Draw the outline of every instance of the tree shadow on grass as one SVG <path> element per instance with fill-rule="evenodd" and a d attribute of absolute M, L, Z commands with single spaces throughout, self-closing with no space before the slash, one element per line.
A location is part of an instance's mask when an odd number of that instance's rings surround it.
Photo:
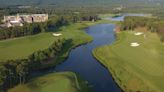
<path fill-rule="evenodd" d="M 33 78 L 45 75 L 51 73 L 53 73 L 55 71 L 54 68 L 55 66 L 61 63 L 68 58 L 69 52 L 70 52 L 73 47 L 74 49 L 74 43 L 73 45 L 72 39 L 70 39 L 66 40 L 66 43 L 65 43 L 63 48 L 61 52 L 57 55 L 57 57 L 52 58 L 48 59 L 50 63 L 44 65 L 43 64 L 39 70 L 35 70 L 30 76 L 32 78 Z"/>

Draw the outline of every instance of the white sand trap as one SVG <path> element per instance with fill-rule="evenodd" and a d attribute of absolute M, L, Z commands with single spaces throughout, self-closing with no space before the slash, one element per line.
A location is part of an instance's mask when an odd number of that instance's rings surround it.
<path fill-rule="evenodd" d="M 58 33 L 56 33 L 52 33 L 54 34 L 52 35 L 57 37 L 63 35 L 60 33 L 56 34 Z"/>
<path fill-rule="evenodd" d="M 140 44 L 136 42 L 132 43 L 131 44 L 132 47 L 136 47 L 140 46 Z"/>
<path fill-rule="evenodd" d="M 144 33 L 140 32 L 136 32 L 138 33 L 135 33 L 135 35 L 142 35 Z"/>

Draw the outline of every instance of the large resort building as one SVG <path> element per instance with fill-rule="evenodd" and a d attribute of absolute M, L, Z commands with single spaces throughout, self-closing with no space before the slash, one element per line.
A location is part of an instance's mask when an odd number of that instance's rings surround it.
<path fill-rule="evenodd" d="M 12 27 L 19 26 L 23 26 L 24 23 L 35 23 L 44 22 L 48 20 L 48 14 L 37 14 L 25 15 L 21 15 L 17 14 L 16 16 L 4 16 L 4 19 L 2 20 L 4 24 L 1 25 L 1 27 Z"/>

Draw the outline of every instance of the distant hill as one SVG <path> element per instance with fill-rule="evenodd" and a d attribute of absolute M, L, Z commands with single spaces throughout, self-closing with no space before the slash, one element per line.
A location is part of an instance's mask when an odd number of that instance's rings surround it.
<path fill-rule="evenodd" d="M 88 6 L 107 6 L 105 7 L 112 6 L 123 5 L 127 6 L 131 5 L 136 6 L 144 6 L 142 5 L 149 6 L 151 5 L 156 6 L 162 6 L 164 4 L 164 0 L 0 0 L 0 6 L 4 6 L 19 5 L 26 5 L 41 6 L 53 5 L 56 6 L 54 5 L 59 6 L 70 6 L 68 7 L 74 6 L 72 7 L 77 6 L 85 6 L 83 7 Z"/>

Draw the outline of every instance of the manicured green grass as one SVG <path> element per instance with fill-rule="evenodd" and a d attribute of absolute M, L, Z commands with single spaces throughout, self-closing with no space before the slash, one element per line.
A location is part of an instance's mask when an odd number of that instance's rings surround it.
<path fill-rule="evenodd" d="M 86 83 L 78 78 L 75 73 L 69 72 L 62 72 L 60 73 L 54 73 L 46 75 L 41 77 L 35 78 L 30 81 L 26 84 L 17 86 L 17 87 L 11 89 L 7 92 L 88 92 L 89 90 Z"/>
<path fill-rule="evenodd" d="M 159 38 L 156 33 L 145 32 L 143 33 L 147 36 L 142 35 L 138 36 L 134 35 L 134 32 L 130 31 L 126 31 L 117 34 L 117 40 L 114 44 L 105 46 L 95 49 L 93 53 L 96 58 L 109 69 L 113 76 L 116 81 L 125 92 L 138 92 L 136 91 L 143 92 L 152 92 L 156 91 L 159 92 L 163 92 L 164 90 L 164 86 L 163 88 L 164 82 L 164 55 L 164 44 L 160 42 Z M 137 42 L 141 45 L 137 47 L 131 47 L 129 44 L 133 42 Z"/>
<path fill-rule="evenodd" d="M 91 37 L 86 33 L 83 31 L 82 30 L 87 27 L 93 25 L 100 23 L 108 23 L 112 21 L 101 20 L 103 21 L 91 22 L 84 22 L 72 24 L 65 26 L 64 26 L 57 30 L 55 28 L 54 32 L 60 33 L 64 34 L 63 35 L 59 37 L 55 37 L 51 34 L 53 34 L 53 30 L 50 32 L 41 33 L 36 35 L 30 36 L 21 37 L 7 40 L 0 41 L 0 53 L 1 53 L 0 57 L 0 61 L 4 61 L 14 59 L 19 59 L 26 58 L 31 54 L 36 51 L 45 49 L 49 47 L 54 41 L 60 38 L 71 39 L 72 39 L 72 47 L 74 47 L 81 44 L 89 42 L 92 40 L 92 37 Z M 70 46 L 69 48 L 71 48 Z"/>
<path fill-rule="evenodd" d="M 54 30 L 56 31 L 63 34 L 61 37 L 55 37 L 51 34 L 53 34 L 53 32 L 41 33 L 36 35 L 30 36 L 21 37 L 19 38 L 6 40 L 0 41 L 0 53 L 1 53 L 0 57 L 0 61 L 3 61 L 13 59 L 19 59 L 26 58 L 31 54 L 36 51 L 45 49 L 49 47 L 55 40 L 60 38 L 71 39 L 73 40 L 73 45 L 77 45 L 88 42 L 92 40 L 93 39 L 89 36 L 83 31 L 81 31 L 81 28 L 88 27 L 86 26 L 90 25 L 94 23 L 90 23 L 86 22 L 87 23 L 83 23 L 69 24 L 71 25 L 61 27 L 59 30 Z"/>
<path fill-rule="evenodd" d="M 60 63 L 69 55 L 69 51 L 73 48 L 81 44 L 83 44 L 92 41 L 92 37 L 87 34 L 86 32 L 82 31 L 82 29 L 95 24 L 100 23 L 104 23 L 104 21 L 101 21 L 93 23 L 91 22 L 85 22 L 73 24 L 67 25 L 69 26 L 64 26 L 57 30 L 54 30 L 54 32 L 60 33 L 64 34 L 62 36 L 58 37 L 51 36 L 53 32 L 43 33 L 33 36 L 29 36 L 21 38 L 6 40 L 0 42 L 0 44 L 4 45 L 4 43 L 6 43 L 10 44 L 12 49 L 10 50 L 16 50 L 14 51 L 16 52 L 11 55 L 9 54 L 8 53 L 6 58 L 2 57 L 3 55 L 3 53 L 0 57 L 3 60 L 14 59 L 18 59 L 18 57 L 23 58 L 25 58 L 30 54 L 25 51 L 35 47 L 39 47 L 35 49 L 37 50 L 36 51 L 40 49 L 45 49 L 49 47 L 54 41 L 55 40 L 60 38 L 71 39 L 72 41 L 72 43 L 66 44 L 61 52 L 58 57 L 52 60 L 47 64 L 42 65 L 39 67 L 40 69 L 47 68 L 53 66 L 54 66 Z M 24 85 L 20 85 L 9 91 L 10 92 L 22 92 L 23 89 L 23 92 L 78 92 L 88 92 L 88 87 L 84 81 L 80 80 L 79 79 L 78 77 L 76 80 L 76 86 L 75 83 L 75 75 L 74 73 L 74 78 L 70 72 L 67 76 L 67 74 L 54 74 L 52 78 L 51 75 L 44 76 L 42 77 L 36 78 Z M 33 49 L 30 51 L 28 52 L 32 53 L 35 51 Z M 46 47 L 44 48 L 39 46 L 44 45 Z M 39 44 L 38 41 L 39 39 L 41 39 Z M 8 51 L 7 47 L 6 49 L 5 47 L 6 51 Z M 24 41 L 29 42 L 25 44 L 26 43 Z M 4 50 L 4 48 L 0 48 L 3 50 Z M 50 44 L 46 43 L 49 42 Z M 77 83 L 77 79 L 79 80 L 78 81 Z M 45 37 L 44 38 L 44 39 L 41 38 Z M 50 38 L 49 39 L 49 40 L 46 39 Z M 14 54 L 15 54 L 16 54 L 15 57 Z M 28 40 L 31 39 L 33 40 Z M 4 53 L 6 52 L 1 52 Z M 21 40 L 21 44 L 20 42 Z"/>
<path fill-rule="evenodd" d="M 45 49 L 49 47 L 54 41 L 56 39 L 50 34 L 52 33 L 42 33 L 37 35 L 24 37 L 13 39 L 8 40 L 0 41 L 0 54 L 1 52 L 0 59 L 1 61 L 10 59 L 14 59 L 25 58 L 29 55 L 33 53 L 35 51 Z"/>

